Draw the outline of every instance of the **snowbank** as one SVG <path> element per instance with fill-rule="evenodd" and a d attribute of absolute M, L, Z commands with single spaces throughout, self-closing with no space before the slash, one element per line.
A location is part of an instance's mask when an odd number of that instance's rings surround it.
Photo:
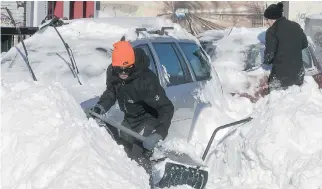
<path fill-rule="evenodd" d="M 210 168 L 210 178 L 207 188 L 244 189 L 256 188 L 271 189 L 295 189 L 318 188 L 322 187 L 322 130 L 321 126 L 322 118 L 322 92 L 311 77 L 305 77 L 305 84 L 301 87 L 292 87 L 286 91 L 273 92 L 269 95 L 257 102 L 254 106 L 251 115 L 254 119 L 249 123 L 226 130 L 224 134 L 221 134 L 213 144 L 206 161 Z M 204 127 L 209 131 L 203 136 L 205 141 L 210 137 L 212 131 L 219 125 L 215 116 L 210 125 L 211 120 L 202 122 L 209 123 Z M 251 105 L 246 103 L 244 106 L 245 110 L 249 112 Z M 212 112 L 220 111 L 217 106 L 213 106 Z M 203 142 L 200 152 L 205 148 L 206 142 Z M 205 117 L 214 117 L 208 112 L 208 116 L 205 111 Z M 243 103 L 239 103 L 234 106 L 237 107 Z"/>
<path fill-rule="evenodd" d="M 79 105 L 71 95 L 58 83 L 53 83 L 49 85 L 39 83 L 27 82 L 19 82 L 14 84 L 2 83 L 2 94 L 1 98 L 2 104 L 1 110 L 2 118 L 1 122 L 2 142 L 1 149 L 2 167 L 1 165 L 2 179 L 1 188 L 5 189 L 18 188 L 88 188 L 108 188 L 119 189 L 124 188 L 135 189 L 150 188 L 148 182 L 149 178 L 144 169 L 138 166 L 137 162 L 129 160 L 124 151 L 111 137 L 104 128 L 99 127 L 93 119 L 88 120 Z"/>

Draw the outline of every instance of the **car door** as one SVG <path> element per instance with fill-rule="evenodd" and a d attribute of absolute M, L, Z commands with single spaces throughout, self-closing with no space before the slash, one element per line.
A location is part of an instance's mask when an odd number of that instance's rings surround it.
<path fill-rule="evenodd" d="M 190 70 L 192 70 L 193 77 L 194 77 L 196 81 L 190 84 L 193 91 L 198 91 L 202 89 L 203 84 L 212 78 L 211 73 L 211 67 L 208 59 L 205 53 L 200 46 L 195 43 L 187 42 L 177 42 L 180 47 L 180 48 L 185 56 L 185 60 Z M 208 108 L 210 104 L 203 102 L 201 102 L 198 98 L 194 98 L 194 115 L 189 131 L 187 138 L 188 141 L 190 141 L 193 135 L 197 128 L 196 129 L 197 122 L 199 118 L 200 113 L 202 112 L 204 108 Z M 218 95 L 215 95 L 216 98 L 220 98 L 218 94 L 220 94 L 221 90 L 221 85 L 213 85 L 214 89 L 211 89 Z"/>
<path fill-rule="evenodd" d="M 178 137 L 187 138 L 189 132 L 189 128 L 193 117 L 194 108 L 193 85 L 192 86 L 193 80 L 187 66 L 184 61 L 182 55 L 174 42 L 152 42 L 151 45 L 153 48 L 153 52 L 156 57 L 158 64 L 162 80 L 163 85 L 165 89 L 167 95 L 169 99 L 173 102 L 175 111 L 173 117 L 172 122 L 167 139 L 171 139 L 173 137 Z"/>

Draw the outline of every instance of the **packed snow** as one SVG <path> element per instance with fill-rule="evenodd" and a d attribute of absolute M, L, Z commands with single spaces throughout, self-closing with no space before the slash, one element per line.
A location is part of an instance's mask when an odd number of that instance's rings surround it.
<path fill-rule="evenodd" d="M 2 80 L 1 92 L 2 133 L 1 154 L 2 188 L 149 188 L 148 174 L 137 163 L 128 159 L 121 146 L 117 145 L 103 127 L 98 126 L 94 119 L 88 119 L 79 104 L 102 93 L 105 88 L 105 71 L 110 62 L 110 54 L 96 50 L 97 47 L 112 49 L 112 44 L 125 35 L 130 39 L 135 39 L 134 27 L 147 27 L 174 26 L 175 30 L 170 33 L 174 37 L 198 40 L 177 25 L 160 19 L 148 20 L 134 18 L 126 23 L 120 19 L 108 20 L 100 19 L 87 19 L 77 20 L 58 28 L 62 35 L 73 51 L 80 74 L 82 85 L 77 82 L 66 64 L 69 60 L 65 49 L 54 30 L 49 28 L 25 40 L 31 65 L 39 81 L 33 82 L 22 58 L 17 53 L 17 49 L 13 48 L 1 58 Z M 188 149 L 188 153 L 201 157 L 213 130 L 218 126 L 251 116 L 253 120 L 245 124 L 241 124 L 218 132 L 204 163 L 208 165 L 209 177 L 206 189 L 251 189 L 255 188 L 272 189 L 317 189 L 322 187 L 322 103 L 322 92 L 311 77 L 305 77 L 305 84 L 301 87 L 292 87 L 285 91 L 276 91 L 253 104 L 246 98 L 230 95 L 231 92 L 244 90 L 242 82 L 247 81 L 255 86 L 259 77 L 269 73 L 264 69 L 256 72 L 253 79 L 243 71 L 243 62 L 245 58 L 242 53 L 250 45 L 259 42 L 258 36 L 264 29 L 235 28 L 229 32 L 224 32 L 224 37 L 219 43 L 218 54 L 212 66 L 221 83 L 215 79 L 208 82 L 198 92 L 197 98 L 212 105 L 203 110 L 197 120 L 197 124 L 192 135 L 188 140 L 189 145 L 183 146 L 184 142 L 168 143 L 172 148 L 176 147 L 180 150 Z M 190 189 L 190 186 L 178 186 L 171 189 Z M 261 60 L 255 58 L 255 64 L 259 65 Z M 20 43 L 17 47 L 23 51 Z"/>

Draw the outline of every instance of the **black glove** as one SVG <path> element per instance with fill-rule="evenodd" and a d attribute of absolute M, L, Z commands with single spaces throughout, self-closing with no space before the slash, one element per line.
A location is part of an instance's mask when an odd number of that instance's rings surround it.
<path fill-rule="evenodd" d="M 90 110 L 96 113 L 101 115 L 106 113 L 106 112 L 103 106 L 99 104 L 97 104 Z"/>
<path fill-rule="evenodd" d="M 102 115 L 106 113 L 106 112 L 103 106 L 99 104 L 96 104 L 95 106 L 90 109 L 90 111 L 94 112 L 100 115 Z M 91 117 L 97 122 L 100 127 L 104 126 L 105 128 L 106 124 L 103 121 L 90 114 L 89 113 L 88 111 L 89 116 L 88 117 L 88 118 Z"/>
<path fill-rule="evenodd" d="M 152 150 L 159 141 L 162 140 L 162 136 L 156 133 L 155 133 L 153 134 L 152 134 L 147 137 L 146 138 L 143 142 L 143 147 L 147 149 L 148 150 Z"/>

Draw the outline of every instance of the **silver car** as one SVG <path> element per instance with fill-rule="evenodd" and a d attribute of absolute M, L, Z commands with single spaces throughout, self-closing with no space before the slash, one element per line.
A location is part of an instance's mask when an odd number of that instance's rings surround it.
<path fill-rule="evenodd" d="M 158 37 L 139 39 L 131 42 L 134 48 L 142 48 L 149 57 L 150 61 L 150 69 L 158 76 L 160 83 L 164 88 L 167 95 L 174 105 L 175 111 L 169 131 L 169 136 L 165 139 L 170 139 L 175 136 L 179 138 L 178 133 L 183 139 L 190 140 L 195 127 L 195 123 L 202 109 L 208 106 L 208 104 L 203 103 L 194 97 L 196 90 L 201 87 L 204 82 L 211 79 L 210 62 L 209 58 L 201 46 L 192 40 L 182 39 L 178 39 L 168 36 L 161 36 L 163 37 Z M 109 118 L 119 122 L 123 120 L 124 114 L 119 109 L 116 103 L 107 114 Z M 81 104 L 84 110 L 92 107 L 97 103 L 99 96 L 86 101 Z"/>

